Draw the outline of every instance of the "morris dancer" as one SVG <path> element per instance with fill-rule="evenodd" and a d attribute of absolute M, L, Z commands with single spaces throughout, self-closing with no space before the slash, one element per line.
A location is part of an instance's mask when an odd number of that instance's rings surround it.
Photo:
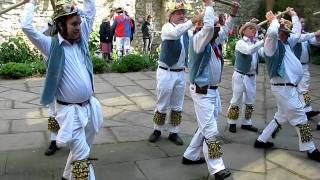
<path fill-rule="evenodd" d="M 162 27 L 162 32 L 161 37 L 162 41 L 160 55 L 159 65 L 157 71 L 157 99 L 154 117 L 153 116 L 154 126 L 154 132 L 149 136 L 149 141 L 154 143 L 154 142 L 158 141 L 161 135 L 161 131 L 165 130 L 165 124 L 168 110 L 170 111 L 167 121 L 168 122 L 167 127 L 170 132 L 168 139 L 175 143 L 177 145 L 183 145 L 183 140 L 178 136 L 179 128 L 182 118 L 182 113 L 185 88 L 185 74 L 184 69 L 188 59 L 188 51 L 189 39 L 188 30 L 192 27 L 194 23 L 202 18 L 199 16 L 195 16 L 192 20 L 185 21 L 185 15 L 186 11 L 182 3 L 177 3 L 174 9 L 169 14 L 169 22 Z"/>
<path fill-rule="evenodd" d="M 303 69 L 301 64 L 294 54 L 291 48 L 297 43 L 300 38 L 301 25 L 295 11 L 291 7 L 289 10 L 289 14 L 292 18 L 293 26 L 293 32 L 297 33 L 292 33 L 285 22 L 279 23 L 272 11 L 267 12 L 266 17 L 270 24 L 269 28 L 268 28 L 264 45 L 264 49 L 267 65 L 268 72 L 271 84 L 271 89 L 276 99 L 278 111 L 276 113 L 274 117 L 263 131 L 262 133 L 255 142 L 254 147 L 257 148 L 270 148 L 274 146 L 273 142 L 268 142 L 270 136 L 274 138 L 276 134 L 281 128 L 281 124 L 288 123 L 296 129 L 299 139 L 299 147 L 300 151 L 307 151 L 308 158 L 320 162 L 320 153 L 316 148 L 312 138 L 311 128 L 309 124 L 302 104 L 300 100 L 297 85 L 300 82 L 303 75 Z"/>
<path fill-rule="evenodd" d="M 256 35 L 258 28 L 256 23 L 251 22 L 247 22 L 240 28 L 239 33 L 242 37 L 236 44 L 234 72 L 232 78 L 232 86 L 233 94 L 227 114 L 229 126 L 229 131 L 235 134 L 236 130 L 236 121 L 239 117 L 243 118 L 241 128 L 245 130 L 256 132 L 258 129 L 252 125 L 251 117 L 254 110 L 254 106 L 256 95 L 256 76 L 258 73 L 258 66 L 259 56 L 258 51 L 263 45 L 263 40 L 256 41 Z M 245 106 L 244 115 L 243 117 L 240 112 L 242 106 Z"/>
<path fill-rule="evenodd" d="M 85 10 L 83 12 L 76 8 L 72 3 L 57 2 L 54 14 L 52 18 L 57 28 L 58 32 L 57 36 L 51 37 L 47 36 L 36 30 L 32 24 L 35 7 L 35 2 L 32 0 L 25 0 L 27 3 L 25 7 L 25 12 L 21 23 L 23 31 L 31 41 L 40 51 L 44 56 L 48 57 L 46 61 L 47 67 L 47 74 L 41 100 L 41 104 L 46 105 L 51 104 L 56 98 L 56 119 L 60 125 L 60 129 L 57 136 L 57 142 L 58 146 L 69 146 L 70 152 L 62 179 L 84 179 L 95 180 L 93 168 L 89 158 L 90 150 L 95 134 L 98 133 L 103 121 L 101 107 L 97 99 L 93 97 L 93 71 L 92 62 L 89 55 L 88 44 L 89 37 L 92 27 L 95 14 L 95 4 L 94 0 L 85 0 L 84 3 Z"/>
<path fill-rule="evenodd" d="M 189 64 L 190 70 L 190 90 L 191 96 L 194 102 L 195 110 L 198 124 L 198 128 L 183 156 L 182 163 L 187 165 L 190 164 L 198 164 L 207 162 L 208 169 L 210 174 L 209 178 L 213 177 L 217 180 L 222 180 L 231 175 L 230 171 L 226 169 L 222 157 L 222 153 L 220 144 L 216 137 L 219 133 L 217 124 L 219 111 L 221 113 L 221 105 L 218 86 L 221 81 L 221 77 L 223 65 L 223 61 L 222 54 L 218 46 L 220 44 L 228 37 L 228 33 L 233 24 L 233 17 L 235 17 L 239 8 L 239 3 L 233 2 L 233 6 L 230 18 L 227 19 L 225 26 L 219 27 L 221 25 L 217 23 L 219 18 L 214 15 L 214 9 L 212 8 L 213 0 L 204 0 L 205 7 L 205 14 L 202 28 L 199 32 L 200 27 L 195 33 L 190 44 L 190 60 Z"/>

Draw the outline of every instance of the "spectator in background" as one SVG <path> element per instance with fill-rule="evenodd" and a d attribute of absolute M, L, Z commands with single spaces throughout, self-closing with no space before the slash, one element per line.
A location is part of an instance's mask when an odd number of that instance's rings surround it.
<path fill-rule="evenodd" d="M 143 41 L 144 44 L 143 49 L 144 53 L 149 54 L 150 54 L 152 44 L 153 40 L 153 17 L 150 15 L 149 14 L 144 22 L 143 21 L 142 27 Z"/>
<path fill-rule="evenodd" d="M 133 35 L 135 32 L 135 23 L 134 19 L 129 16 L 127 11 L 124 11 L 125 15 L 129 17 L 132 25 L 131 30 L 130 43 L 131 43 L 133 39 Z"/>
<path fill-rule="evenodd" d="M 132 22 L 130 18 L 124 14 L 124 12 L 122 8 L 117 8 L 116 11 L 117 15 L 115 16 L 112 28 L 115 29 L 116 42 L 118 57 L 120 59 L 122 58 L 123 54 L 126 55 L 128 54 L 130 48 L 130 44 L 131 30 L 133 26 Z"/>
<path fill-rule="evenodd" d="M 113 34 L 114 34 L 113 30 L 110 25 L 110 17 L 105 17 L 102 21 L 101 25 L 100 26 L 100 32 L 99 30 L 100 38 L 100 49 L 104 59 L 111 62 L 113 59 L 111 55 L 112 50 L 112 46 Z"/>

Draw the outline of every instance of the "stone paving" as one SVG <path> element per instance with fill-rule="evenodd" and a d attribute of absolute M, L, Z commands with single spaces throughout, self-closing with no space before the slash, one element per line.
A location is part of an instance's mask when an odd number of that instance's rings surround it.
<path fill-rule="evenodd" d="M 115 74 L 113 73 L 96 75 L 95 79 L 96 95 L 103 105 L 104 117 L 104 124 L 100 134 L 96 137 L 91 157 L 99 157 L 98 161 L 94 163 L 97 180 L 200 180 L 205 178 L 208 172 L 206 165 L 185 166 L 181 164 L 181 157 L 197 127 L 193 104 L 188 91 L 186 91 L 181 135 L 185 141 L 185 146 L 176 146 L 167 140 L 167 132 L 163 135 L 161 140 L 155 144 L 149 143 L 147 139 L 153 129 L 152 117 L 155 104 L 156 92 L 155 72 L 140 72 L 136 73 Z M 62 149 L 50 158 L 43 155 L 48 143 L 47 121 L 48 115 L 47 109 L 39 104 L 39 98 L 42 90 L 43 78 L 34 78 L 18 80 L 0 80 L 0 180 L 55 180 L 60 179 L 68 152 L 66 149 Z M 226 166 L 231 169 L 233 173 L 229 180 L 277 180 L 288 179 L 292 180 L 309 179 L 320 179 L 320 164 L 307 159 L 305 154 L 298 151 L 298 140 L 294 129 L 286 125 L 274 141 L 275 148 L 268 150 L 254 149 L 252 145 L 258 134 L 239 129 L 235 135 L 228 132 L 226 122 L 226 113 L 232 93 L 231 86 L 232 67 L 226 65 L 220 89 L 223 110 L 218 124 L 220 133 L 223 141 L 224 159 Z M 265 69 L 263 66 L 257 79 L 257 99 L 254 116 L 255 124 L 259 129 L 263 129 L 269 120 L 271 120 L 276 110 L 275 99 L 270 92 L 269 78 L 265 74 Z M 311 84 L 311 91 L 314 109 L 320 109 L 320 75 L 319 66 L 312 65 L 310 69 L 312 77 Z M 320 140 L 320 131 L 315 130 L 316 123 L 320 118 L 318 117 L 311 121 L 315 141 L 319 148 Z"/>

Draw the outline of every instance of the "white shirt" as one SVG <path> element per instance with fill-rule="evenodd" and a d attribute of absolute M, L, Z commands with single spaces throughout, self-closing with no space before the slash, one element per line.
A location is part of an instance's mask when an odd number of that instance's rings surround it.
<path fill-rule="evenodd" d="M 251 66 L 249 71 L 248 74 L 256 74 L 256 70 L 258 61 L 258 52 L 261 48 L 263 45 L 263 40 L 258 41 L 256 42 L 252 42 L 248 37 L 244 36 L 236 43 L 235 49 L 243 54 L 249 55 L 253 55 L 252 56 Z"/>
<path fill-rule="evenodd" d="M 186 57 L 184 44 L 183 41 L 183 34 L 189 30 L 193 25 L 190 19 L 184 23 L 180 24 L 167 23 L 163 25 L 162 29 L 161 38 L 162 41 L 167 40 L 176 40 L 180 39 L 181 44 L 182 46 L 181 51 L 178 62 L 169 68 L 176 69 L 181 69 L 185 67 L 185 57 Z M 164 67 L 168 67 L 166 64 L 160 61 L 159 60 L 158 65 Z M 190 33 L 188 31 L 189 35 L 190 37 Z"/>
<path fill-rule="evenodd" d="M 67 41 L 59 34 L 58 35 L 59 44 L 63 47 L 65 55 L 65 65 L 63 74 L 60 82 L 59 83 L 56 95 L 56 99 L 62 101 L 70 103 L 79 103 L 87 100 L 93 95 L 92 83 L 89 72 L 87 71 L 84 60 L 85 55 L 80 49 L 76 43 L 71 44 Z M 25 10 L 23 18 L 21 22 L 22 29 L 23 31 L 31 41 L 40 51 L 45 57 L 49 57 L 50 51 L 51 41 L 52 41 L 51 37 L 47 36 L 36 30 L 32 24 L 35 7 L 33 3 L 27 3 L 25 6 Z M 82 18 L 81 29 L 82 36 L 84 37 L 84 41 L 88 42 L 90 33 L 91 33 L 95 14 L 95 4 L 94 0 L 87 0 L 83 2 L 85 8 L 84 12 L 86 16 Z"/>
<path fill-rule="evenodd" d="M 214 25 L 217 20 L 218 22 L 218 18 L 214 15 L 214 10 L 212 7 L 206 6 L 205 9 L 205 13 L 203 22 L 204 24 L 203 28 L 197 33 L 193 36 L 193 47 L 196 53 L 198 53 L 203 52 L 210 41 L 213 37 L 214 33 Z M 211 58 L 209 61 L 209 85 L 216 85 L 220 83 L 221 76 L 222 70 L 221 61 L 222 60 L 217 58 L 212 47 L 210 50 L 211 50 Z M 216 44 L 218 45 L 225 41 L 227 39 L 229 30 L 232 28 L 233 24 L 233 18 L 228 18 L 227 22 L 226 20 L 226 25 L 222 27 L 221 28 L 215 41 Z"/>
<path fill-rule="evenodd" d="M 293 29 L 291 30 L 295 33 L 291 33 L 287 44 L 284 44 L 286 51 L 286 52 L 283 59 L 284 67 L 285 71 L 284 78 L 276 77 L 271 78 L 271 83 L 291 83 L 297 85 L 300 81 L 302 77 L 303 73 L 302 65 L 298 59 L 294 54 L 291 48 L 294 47 L 300 38 L 301 26 L 301 24 L 297 16 L 293 16 L 292 19 L 293 25 Z M 264 49 L 265 53 L 267 56 L 271 56 L 275 53 L 278 46 L 278 30 L 280 26 L 280 25 L 277 19 L 273 20 L 269 27 L 267 31 L 267 35 L 265 40 Z"/>
<path fill-rule="evenodd" d="M 301 36 L 299 42 L 301 42 L 302 48 L 302 50 L 300 58 L 300 62 L 303 63 L 308 63 L 310 59 L 309 58 L 308 45 L 313 44 L 311 45 L 320 46 L 320 41 L 317 40 L 314 33 L 303 33 L 305 34 L 301 34 Z"/>

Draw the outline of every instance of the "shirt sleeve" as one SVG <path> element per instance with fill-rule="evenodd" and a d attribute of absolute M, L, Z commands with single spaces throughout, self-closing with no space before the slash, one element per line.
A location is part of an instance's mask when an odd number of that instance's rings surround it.
<path fill-rule="evenodd" d="M 278 32 L 280 25 L 277 19 L 273 20 L 269 27 L 267 31 L 266 36 L 264 43 L 264 51 L 266 55 L 270 57 L 274 55 L 275 51 L 276 51 L 278 38 Z"/>
<path fill-rule="evenodd" d="M 38 48 L 42 54 L 46 57 L 48 57 L 50 51 L 51 41 L 51 37 L 45 35 L 36 29 L 32 24 L 34 15 L 33 16 L 35 9 L 35 5 L 31 3 L 26 3 L 25 6 L 23 15 L 21 21 L 21 26 L 22 30 L 34 45 L 34 46 Z"/>
<path fill-rule="evenodd" d="M 205 10 L 205 14 L 203 24 L 204 22 L 204 25 L 202 29 L 197 33 L 194 35 L 193 40 L 193 47 L 196 53 L 198 53 L 203 52 L 205 48 L 208 44 L 212 38 L 214 33 L 214 29 L 215 19 L 217 19 L 214 15 L 214 9 L 211 7 L 207 6 Z"/>
<path fill-rule="evenodd" d="M 180 39 L 180 38 L 186 31 L 190 29 L 193 25 L 190 19 L 184 23 L 180 24 L 179 24 L 175 26 L 174 25 L 170 23 L 166 23 L 163 27 L 162 30 L 161 39 L 164 40 L 175 40 Z"/>
<path fill-rule="evenodd" d="M 84 9 L 83 11 L 79 10 L 79 13 L 82 18 L 81 29 L 82 34 L 83 32 L 83 37 L 85 37 L 85 40 L 88 41 L 90 36 L 90 34 L 92 31 L 94 20 L 94 19 L 96 12 L 95 4 L 95 0 L 84 0 Z"/>
<path fill-rule="evenodd" d="M 219 30 L 219 34 L 216 40 L 215 39 L 215 43 L 219 45 L 228 40 L 229 33 L 232 29 L 234 25 L 234 17 L 233 19 L 230 15 L 229 17 L 226 21 L 225 25 L 221 27 L 220 32 Z"/>
<path fill-rule="evenodd" d="M 301 31 L 302 29 L 301 24 L 299 20 L 298 16 L 292 16 L 292 21 L 293 25 L 292 32 L 294 33 L 291 33 L 289 38 L 288 39 L 288 43 L 289 43 L 291 47 L 293 47 L 297 44 L 299 40 L 301 35 Z"/>
<path fill-rule="evenodd" d="M 240 52 L 247 55 L 250 55 L 258 51 L 263 45 L 263 40 L 258 41 L 257 43 L 249 45 L 249 44 L 242 40 L 239 40 L 236 45 L 235 49 Z"/>

